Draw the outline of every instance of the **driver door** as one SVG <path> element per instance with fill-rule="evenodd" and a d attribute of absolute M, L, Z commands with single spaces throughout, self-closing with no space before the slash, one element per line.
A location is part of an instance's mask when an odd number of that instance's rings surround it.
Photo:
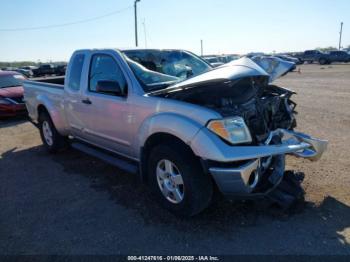
<path fill-rule="evenodd" d="M 85 110 L 89 116 L 89 123 L 88 127 L 85 131 L 89 138 L 89 142 L 102 147 L 124 155 L 130 155 L 131 151 L 131 142 L 132 136 L 130 131 L 132 124 L 130 120 L 131 108 L 128 102 L 128 83 L 118 61 L 112 55 L 96 53 L 92 55 L 89 73 L 88 87 L 83 95 L 83 100 L 85 104 Z M 98 87 L 103 83 L 116 83 L 107 88 L 109 92 L 105 92 Z M 113 86 L 118 86 L 121 92 L 112 93 Z"/>

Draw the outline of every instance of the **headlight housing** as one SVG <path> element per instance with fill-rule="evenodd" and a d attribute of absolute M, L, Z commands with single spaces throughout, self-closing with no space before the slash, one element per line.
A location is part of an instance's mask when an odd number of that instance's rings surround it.
<path fill-rule="evenodd" d="M 220 137 L 228 142 L 232 144 L 236 144 L 252 142 L 251 134 L 250 133 L 248 128 L 245 123 L 243 118 L 241 117 L 235 116 L 237 117 L 223 118 L 225 119 L 216 120 L 212 120 L 208 123 L 207 128 Z"/>

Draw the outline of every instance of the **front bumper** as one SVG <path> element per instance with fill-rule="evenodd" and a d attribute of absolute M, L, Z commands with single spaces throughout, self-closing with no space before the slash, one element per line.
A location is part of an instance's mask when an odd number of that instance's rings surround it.
<path fill-rule="evenodd" d="M 327 141 L 314 138 L 302 133 L 281 129 L 272 132 L 264 145 L 258 146 L 233 146 L 223 151 L 223 161 L 215 159 L 214 161 L 208 160 L 204 161 L 206 169 L 213 177 L 219 189 L 223 194 L 230 195 L 260 195 L 269 193 L 282 181 L 285 169 L 285 154 L 291 154 L 297 157 L 302 157 L 314 161 L 318 160 L 326 149 L 328 143 Z M 278 144 L 270 144 L 276 137 L 279 142 Z"/>

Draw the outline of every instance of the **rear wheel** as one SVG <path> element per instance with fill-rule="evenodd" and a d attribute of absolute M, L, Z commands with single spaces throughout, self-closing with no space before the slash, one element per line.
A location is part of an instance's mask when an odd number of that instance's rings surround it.
<path fill-rule="evenodd" d="M 185 216 L 192 216 L 198 213 L 207 207 L 211 200 L 213 193 L 213 186 L 210 177 L 204 173 L 198 160 L 186 146 L 178 143 L 172 144 L 162 144 L 155 147 L 150 151 L 148 169 L 149 182 L 153 192 L 163 207 L 169 210 L 176 215 Z"/>
<path fill-rule="evenodd" d="M 51 119 L 51 118 L 47 112 L 44 112 L 40 114 L 39 121 L 39 126 L 41 138 L 43 143 L 46 148 L 50 153 L 54 153 L 60 151 L 64 149 L 68 146 L 68 141 L 67 137 L 65 137 L 59 134 L 54 125 Z"/>
<path fill-rule="evenodd" d="M 320 58 L 319 60 L 319 64 L 324 65 L 328 62 L 327 61 L 325 58 Z"/>

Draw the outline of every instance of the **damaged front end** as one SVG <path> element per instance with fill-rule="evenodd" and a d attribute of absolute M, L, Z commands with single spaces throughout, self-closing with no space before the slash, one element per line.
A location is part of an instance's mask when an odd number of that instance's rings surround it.
<path fill-rule="evenodd" d="M 279 185 L 283 178 L 285 170 L 285 155 L 290 154 L 299 157 L 307 158 L 312 161 L 318 160 L 326 149 L 327 145 L 327 141 L 314 138 L 301 133 L 283 129 L 278 129 L 270 133 L 264 144 L 257 146 L 246 146 L 247 150 L 243 151 L 243 146 L 237 146 L 235 152 L 231 150 L 230 155 L 236 155 L 235 161 L 223 163 L 219 161 L 205 161 L 207 167 L 210 173 L 214 178 L 218 186 L 223 193 L 228 195 L 233 194 L 241 195 L 248 194 L 260 195 L 269 193 Z"/>
<path fill-rule="evenodd" d="M 287 202 L 291 203 L 292 197 L 282 194 L 278 187 L 287 183 L 291 186 L 297 187 L 299 179 L 293 179 L 291 174 L 285 175 L 285 155 L 290 154 L 312 160 L 318 160 L 327 147 L 327 141 L 314 138 L 304 134 L 293 131 L 296 126 L 295 111 L 296 104 L 291 99 L 293 91 L 271 84 L 271 81 L 291 70 L 289 66 L 285 64 L 266 65 L 264 69 L 249 59 L 244 58 L 182 82 L 169 88 L 153 93 L 155 95 L 182 101 L 206 107 L 220 113 L 222 119 L 210 121 L 207 127 L 199 132 L 192 142 L 193 147 L 199 148 L 197 154 L 202 158 L 204 167 L 213 177 L 219 189 L 224 195 L 233 196 L 269 196 L 282 204 Z M 234 136 L 239 133 L 231 130 L 235 125 L 244 130 L 244 126 L 250 131 L 238 141 L 234 140 Z M 213 143 L 210 149 L 201 151 L 201 147 L 196 145 L 210 136 L 210 132 L 215 134 L 207 144 Z M 284 197 L 289 201 L 283 201 Z"/>

